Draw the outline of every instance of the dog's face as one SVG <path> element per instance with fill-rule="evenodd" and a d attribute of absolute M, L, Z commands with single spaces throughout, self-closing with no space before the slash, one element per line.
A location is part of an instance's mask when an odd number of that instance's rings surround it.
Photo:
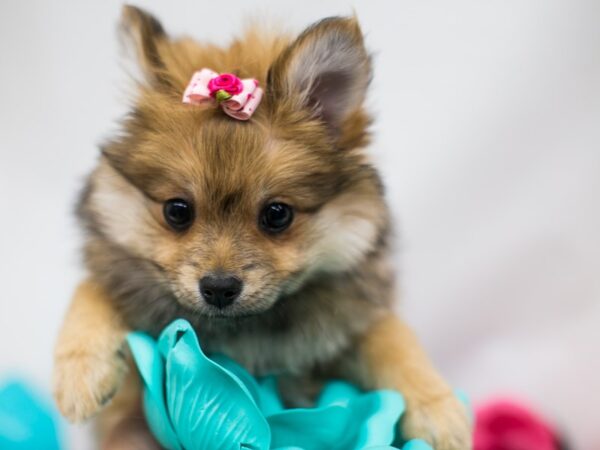
<path fill-rule="evenodd" d="M 141 90 L 134 110 L 124 124 L 124 134 L 107 145 L 81 210 L 93 229 L 132 258 L 146 260 L 153 268 L 152 273 L 129 274 L 166 287 L 185 308 L 206 316 L 236 316 L 257 314 L 271 308 L 280 298 L 329 273 L 351 270 L 372 249 L 388 223 L 378 176 L 360 151 L 366 145 L 368 120 L 361 108 L 370 73 L 369 61 L 355 20 L 335 19 L 313 26 L 292 43 L 249 36 L 223 51 L 168 39 L 155 19 L 130 7 L 125 14 L 127 28 L 134 39 L 147 80 Z M 229 117 L 216 107 L 181 104 L 181 95 L 192 72 L 206 66 L 218 71 L 237 71 L 242 76 L 257 77 L 266 90 L 265 99 L 249 122 L 241 122 Z"/>

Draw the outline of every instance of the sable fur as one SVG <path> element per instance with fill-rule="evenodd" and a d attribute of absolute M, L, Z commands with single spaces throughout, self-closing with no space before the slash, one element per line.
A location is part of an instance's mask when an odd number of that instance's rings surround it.
<path fill-rule="evenodd" d="M 365 335 L 380 336 L 374 330 L 388 319 L 395 296 L 393 271 L 389 259 L 391 225 L 381 180 L 365 153 L 371 119 L 362 105 L 371 76 L 371 61 L 355 18 L 328 18 L 312 26 L 295 39 L 269 36 L 252 29 L 228 47 L 201 45 L 189 39 L 171 39 L 155 18 L 133 7 L 125 7 L 123 29 L 137 55 L 144 79 L 139 83 L 132 111 L 123 121 L 120 132 L 102 146 L 102 154 L 81 195 L 77 212 L 87 236 L 84 251 L 90 286 L 76 295 L 74 302 L 87 302 L 87 296 L 97 296 L 103 305 L 109 304 L 119 323 L 116 340 L 106 331 L 86 340 L 110 340 L 105 354 L 119 353 L 124 329 L 145 330 L 155 335 L 174 318 L 184 317 L 194 325 L 206 350 L 227 353 L 256 374 L 275 373 L 296 378 L 343 376 L 367 387 L 401 387 L 403 383 L 420 394 L 424 388 L 412 379 L 426 378 L 439 387 L 435 395 L 451 395 L 445 383 L 431 369 L 425 357 L 417 358 L 420 376 L 403 360 L 395 360 L 379 383 L 378 365 L 385 363 L 381 345 L 399 355 L 401 342 L 384 343 L 386 336 L 409 336 L 408 332 L 368 339 Z M 180 98 L 193 72 L 203 67 L 257 79 L 266 90 L 264 100 L 248 123 L 232 120 L 217 107 L 184 105 Z M 243 292 L 233 305 L 220 311 L 201 300 L 197 280 L 214 270 L 231 273 L 244 281 Z M 86 417 L 94 408 L 94 401 L 77 411 L 78 404 L 60 379 L 71 376 L 61 361 L 81 350 L 72 338 L 77 332 L 63 332 L 57 350 L 58 403 L 72 418 Z M 258 226 L 258 214 L 269 201 L 283 201 L 294 207 L 295 219 L 291 227 L 279 236 L 266 235 Z M 184 198 L 193 203 L 196 217 L 190 229 L 179 233 L 169 228 L 162 216 L 162 204 L 172 198 Z M 416 403 L 415 433 L 428 430 L 446 417 L 446 406 L 422 414 Z M 463 449 L 462 427 L 457 440 L 439 441 L 441 449 Z M 407 370 L 398 383 L 390 381 L 389 371 L 403 370 Z M 87 358 L 89 366 L 76 365 L 79 372 L 92 371 L 93 362 Z M 108 379 L 118 386 L 121 374 Z M 74 321 L 72 313 L 65 323 L 66 329 Z M 415 340 L 412 354 L 421 354 Z M 121 403 L 118 396 L 111 408 Z M 450 417 L 464 417 L 463 411 Z"/>
<path fill-rule="evenodd" d="M 130 327 L 157 333 L 175 317 L 184 317 L 195 325 L 206 348 L 226 352 L 254 371 L 299 372 L 331 359 L 391 301 L 392 273 L 386 266 L 389 220 L 379 176 L 361 152 L 367 141 L 367 128 L 352 127 L 353 133 L 344 133 L 344 120 L 369 122 L 360 106 L 370 74 L 369 58 L 362 45 L 360 30 L 353 19 L 328 19 L 311 28 L 277 57 L 283 43 L 249 34 L 224 50 L 194 46 L 187 41 L 168 41 L 163 30 L 154 19 L 143 17 L 134 20 L 142 24 L 140 54 L 155 90 L 142 87 L 134 112 L 124 121 L 121 135 L 104 145 L 98 169 L 91 175 L 77 210 L 89 234 L 85 250 L 86 265 L 118 305 Z M 353 70 L 361 78 L 353 102 L 358 108 L 348 110 L 334 122 L 314 110 L 320 106 L 313 97 L 303 104 L 302 94 L 316 81 L 307 76 L 316 69 L 305 68 L 305 79 L 296 79 L 300 70 L 292 67 L 296 48 L 307 45 L 307 34 L 324 27 L 350 35 L 349 47 L 358 46 L 356 58 L 364 67 L 346 67 L 340 79 L 347 84 Z M 181 103 L 181 95 L 193 69 L 201 67 L 256 77 L 264 84 L 269 72 L 265 99 L 249 124 L 232 120 L 215 107 L 194 107 Z M 242 296 L 233 317 L 215 317 L 213 311 L 196 311 L 202 304 L 196 280 L 216 269 L 240 276 L 250 292 Z M 256 225 L 261 206 L 271 199 L 284 199 L 296 209 L 295 223 L 281 236 L 266 236 Z M 160 207 L 167 199 L 181 196 L 195 200 L 197 220 L 191 229 L 178 235 L 163 224 Z M 253 45 L 260 46 L 250 69 L 245 69 L 245 56 Z M 338 117 L 345 108 L 335 105 Z M 118 224 L 120 214 L 127 223 Z M 311 62 L 295 61 L 296 66 Z M 306 337 L 314 342 L 306 346 Z"/>

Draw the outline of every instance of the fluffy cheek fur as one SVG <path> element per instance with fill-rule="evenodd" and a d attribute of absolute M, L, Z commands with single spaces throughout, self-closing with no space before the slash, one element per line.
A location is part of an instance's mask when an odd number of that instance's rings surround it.
<path fill-rule="evenodd" d="M 312 271 L 333 272 L 340 272 L 348 270 L 355 266 L 374 246 L 382 228 L 385 227 L 385 206 L 380 197 L 353 192 L 349 192 L 341 195 L 324 206 L 323 210 L 316 216 L 312 226 L 313 242 L 307 251 L 308 265 Z"/>
<path fill-rule="evenodd" d="M 161 239 L 163 231 L 152 213 L 153 208 L 150 201 L 137 189 L 133 186 L 120 174 L 111 167 L 106 161 L 102 160 L 94 174 L 89 201 L 89 208 L 93 213 L 93 221 L 100 232 L 114 243 L 126 249 L 135 257 L 152 257 L 157 248 L 156 243 Z"/>

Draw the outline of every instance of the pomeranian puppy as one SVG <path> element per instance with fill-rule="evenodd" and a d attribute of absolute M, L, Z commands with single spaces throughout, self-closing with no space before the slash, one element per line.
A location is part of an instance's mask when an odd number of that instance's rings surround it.
<path fill-rule="evenodd" d="M 426 438 L 438 450 L 470 450 L 471 434 L 466 412 L 431 364 L 411 331 L 394 313 L 394 272 L 390 260 L 390 219 L 379 174 L 367 158 L 370 118 L 362 106 L 371 76 L 371 62 L 356 18 L 329 18 L 312 25 L 295 39 L 251 29 L 227 47 L 197 43 L 189 39 L 171 39 L 153 16 L 132 6 L 124 7 L 122 27 L 143 74 L 132 109 L 122 123 L 120 132 L 102 147 L 98 162 L 81 195 L 77 214 L 86 232 L 84 252 L 88 275 L 76 291 L 57 343 L 54 380 L 56 400 L 64 416 L 75 422 L 97 415 L 100 447 L 108 449 L 158 448 L 142 418 L 138 374 L 133 370 L 123 341 L 129 330 L 143 330 L 156 335 L 175 318 L 185 318 L 194 326 L 206 352 L 222 352 L 238 361 L 255 374 L 280 374 L 282 392 L 291 403 L 303 403 L 324 378 L 342 377 L 366 389 L 390 388 L 400 390 L 407 402 L 407 411 L 400 425 L 405 436 Z M 257 80 L 265 95 L 249 121 L 230 118 L 216 102 L 191 105 L 181 101 L 192 75 L 202 68 Z"/>

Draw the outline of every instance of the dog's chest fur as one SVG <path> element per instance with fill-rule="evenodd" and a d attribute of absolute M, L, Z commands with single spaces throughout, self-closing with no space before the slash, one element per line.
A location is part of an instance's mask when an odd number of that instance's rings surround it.
<path fill-rule="evenodd" d="M 307 287 L 297 294 L 283 299 L 270 311 L 262 315 L 233 320 L 229 319 L 211 320 L 197 320 L 196 327 L 200 338 L 208 351 L 224 353 L 232 357 L 257 375 L 276 374 L 300 375 L 322 365 L 326 365 L 351 346 L 356 337 L 363 333 L 383 309 L 383 303 L 364 296 L 368 293 L 362 290 L 357 283 L 346 281 L 346 285 L 335 288 L 327 284 Z"/>

